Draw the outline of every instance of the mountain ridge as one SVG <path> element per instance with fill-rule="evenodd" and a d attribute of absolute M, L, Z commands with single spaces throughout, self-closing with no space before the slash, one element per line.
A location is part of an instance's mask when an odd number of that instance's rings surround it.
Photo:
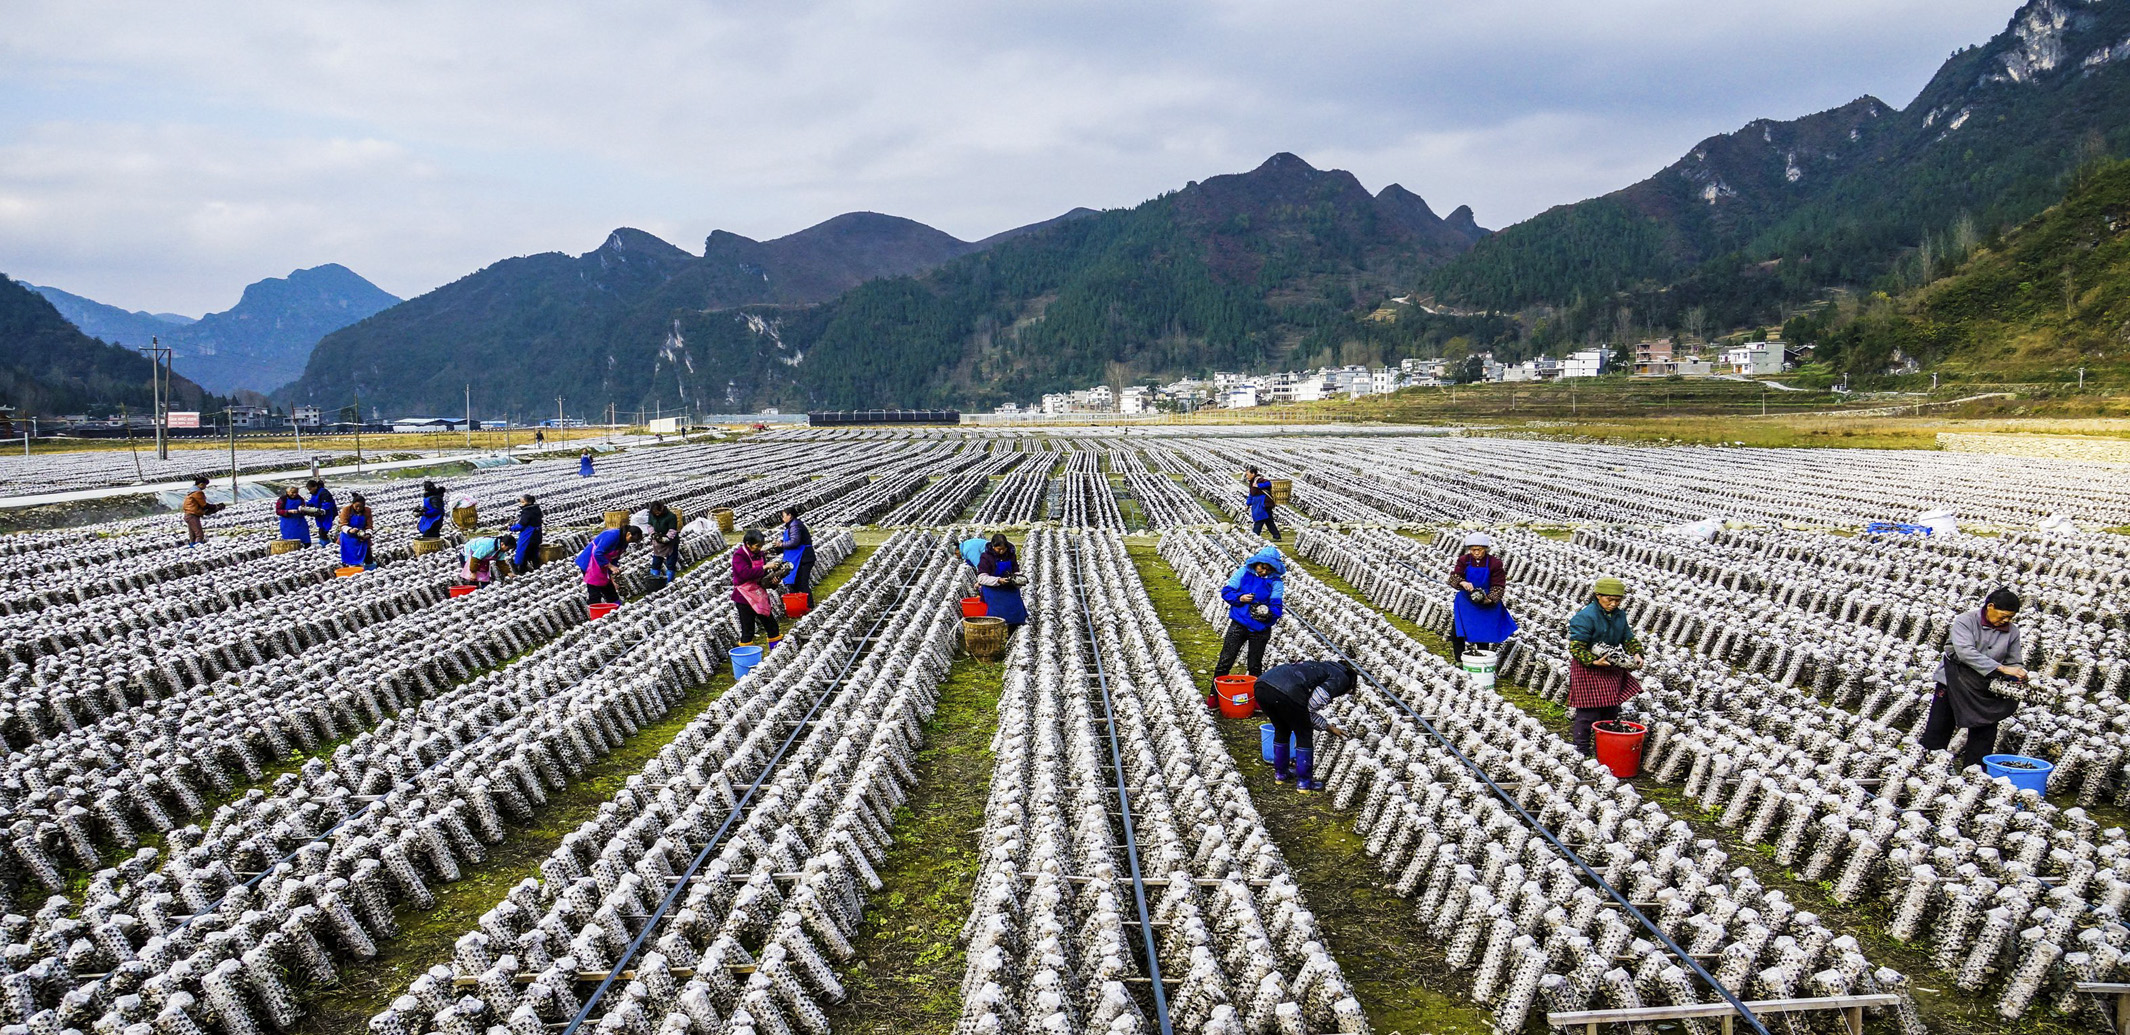
<path fill-rule="evenodd" d="M 153 338 L 173 350 L 172 364 L 208 390 L 225 394 L 239 390 L 270 391 L 299 375 L 313 345 L 324 335 L 401 301 L 341 264 L 328 263 L 249 283 L 233 307 L 195 319 L 123 309 L 48 286 L 31 286 L 80 331 L 94 338 L 131 347 L 147 346 Z"/>

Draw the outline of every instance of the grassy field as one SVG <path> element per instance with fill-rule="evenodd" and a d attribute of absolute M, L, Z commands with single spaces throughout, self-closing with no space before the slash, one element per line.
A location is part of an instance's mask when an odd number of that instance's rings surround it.
<path fill-rule="evenodd" d="M 469 437 L 463 431 L 415 434 L 364 433 L 359 440 L 364 456 L 373 458 L 388 453 L 466 449 Z M 139 450 L 146 454 L 153 450 L 154 440 L 152 434 L 137 434 L 134 439 L 40 439 L 32 444 L 32 454 L 51 453 Z M 547 445 L 554 448 L 594 446 L 612 437 L 604 426 L 591 428 L 543 429 Z M 506 431 L 476 431 L 470 436 L 474 449 L 496 449 L 533 444 L 533 429 L 514 429 Z M 358 443 L 355 435 L 308 435 L 301 436 L 301 448 L 306 452 L 354 455 Z M 170 444 L 172 453 L 228 451 L 228 438 L 173 438 Z M 239 437 L 238 450 L 299 448 L 294 433 L 288 435 Z M 616 428 L 613 435 L 640 433 L 641 429 Z"/>

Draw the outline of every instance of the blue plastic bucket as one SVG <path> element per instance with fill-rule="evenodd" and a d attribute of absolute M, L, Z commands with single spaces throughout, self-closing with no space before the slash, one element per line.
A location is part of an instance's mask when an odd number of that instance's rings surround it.
<path fill-rule="evenodd" d="M 729 653 L 735 679 L 743 678 L 762 660 L 763 650 L 760 646 L 739 646 L 731 649 Z"/>
<path fill-rule="evenodd" d="M 1269 723 L 1261 723 L 1260 727 L 1261 733 L 1261 750 L 1263 761 L 1271 764 L 1274 760 L 1274 727 Z M 1290 732 L 1289 745 L 1292 751 L 1295 747 L 1296 735 Z"/>
<path fill-rule="evenodd" d="M 2038 794 L 2045 794 L 2048 781 L 2053 769 L 2052 763 L 2033 757 L 2004 754 L 1986 755 L 1983 762 L 1986 775 L 1992 778 L 2001 777 L 2007 778 L 2016 788 L 2033 790 Z M 2008 761 L 2022 762 L 2035 767 L 2031 769 L 2012 768 L 2002 764 Z"/>

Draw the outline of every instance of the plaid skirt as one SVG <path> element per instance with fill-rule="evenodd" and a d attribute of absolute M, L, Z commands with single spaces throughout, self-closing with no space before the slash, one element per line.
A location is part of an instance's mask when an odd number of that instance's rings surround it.
<path fill-rule="evenodd" d="M 1614 667 L 1591 667 L 1571 658 L 1567 704 L 1574 708 L 1598 708 L 1616 706 L 1641 693 L 1642 687 L 1632 672 Z"/>

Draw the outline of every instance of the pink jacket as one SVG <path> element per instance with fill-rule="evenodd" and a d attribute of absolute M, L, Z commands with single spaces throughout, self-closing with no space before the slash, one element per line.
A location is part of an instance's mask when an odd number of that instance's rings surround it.
<path fill-rule="evenodd" d="M 743 545 L 732 552 L 732 581 L 734 588 L 730 598 L 736 603 L 749 604 L 739 587 L 759 583 L 767 574 L 765 558 L 757 557 Z"/>

